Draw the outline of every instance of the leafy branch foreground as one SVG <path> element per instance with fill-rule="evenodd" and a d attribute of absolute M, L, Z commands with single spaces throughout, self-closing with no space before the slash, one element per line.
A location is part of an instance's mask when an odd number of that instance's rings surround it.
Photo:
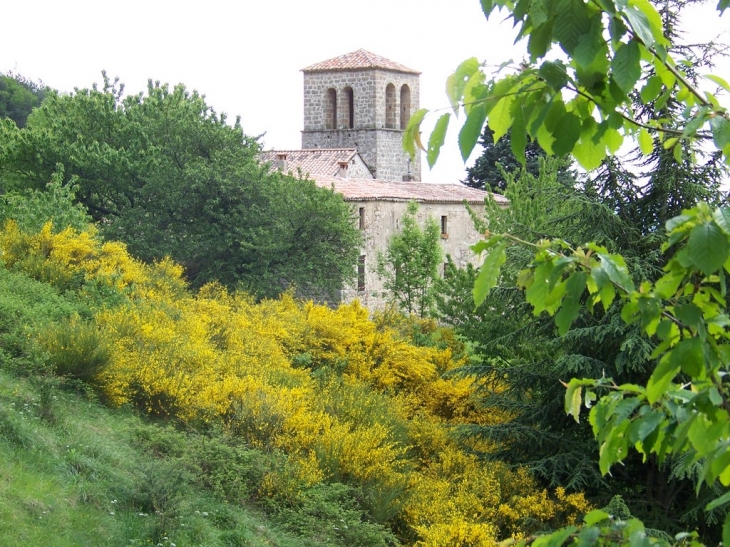
<path fill-rule="evenodd" d="M 526 37 L 530 63 L 523 63 L 514 74 L 500 74 L 505 65 L 489 80 L 476 57 L 464 61 L 447 81 L 446 89 L 455 117 L 463 109 L 465 117 L 458 139 L 463 159 L 467 159 L 477 143 L 485 123 L 494 133 L 494 143 L 510 131 L 512 153 L 524 164 L 527 142 L 537 141 L 544 150 L 559 157 L 571 154 L 586 171 L 597 168 L 605 158 L 616 153 L 627 138 L 637 140 L 644 155 L 652 152 L 655 139 L 680 162 L 686 157 L 685 144 L 698 140 L 713 143 L 717 152 L 727 160 L 730 155 L 730 117 L 727 106 L 717 98 L 718 92 L 730 92 L 730 84 L 718 75 L 708 74 L 703 77 L 717 88 L 715 93 L 703 90 L 698 81 L 697 67 L 703 63 L 690 51 L 696 46 L 673 44 L 671 28 L 676 20 L 675 10 L 685 5 L 661 8 L 662 14 L 647 0 L 480 0 L 486 18 L 504 8 L 519 30 L 517 41 Z M 412 116 L 403 136 L 403 147 L 413 156 L 417 146 L 425 151 L 430 167 L 436 162 L 451 118 L 450 112 L 440 116 L 425 148 L 420 138 L 420 126 L 428 111 L 422 108 Z M 721 15 L 728 7 L 728 0 L 720 0 L 717 7 Z M 567 55 L 567 61 L 551 59 L 554 53 Z"/>
<path fill-rule="evenodd" d="M 667 222 L 668 241 L 662 246 L 667 259 L 663 275 L 655 282 L 644 281 L 636 288 L 623 257 L 595 244 L 572 248 L 566 241 L 558 239 L 539 241 L 533 263 L 519 274 L 517 281 L 537 316 L 544 311 L 554 317 L 560 334 L 565 334 L 584 306 L 592 313 L 603 313 L 618 299 L 624 323 L 638 323 L 644 332 L 658 342 L 651 357 L 658 362 L 646 385 L 630 384 L 617 385 L 610 378 L 570 380 L 566 385 L 565 410 L 579 420 L 582 406 L 590 409 L 589 420 L 600 446 L 599 464 L 602 474 L 610 473 L 612 465 L 625 461 L 632 447 L 645 459 L 655 456 L 661 464 L 673 456 L 682 471 L 699 466 L 698 491 L 702 484 L 730 486 L 730 382 L 726 376 L 730 357 L 730 318 L 727 314 L 727 275 L 730 271 L 730 208 L 713 209 L 702 203 Z M 572 537 L 578 544 L 615 543 L 636 545 L 671 544 L 667 539 L 648 536 L 640 520 L 612 521 L 607 512 L 594 511 L 585 516 L 585 528 L 569 527 L 533 540 L 533 545 L 557 547 Z M 473 291 L 476 304 L 481 304 L 500 276 L 500 268 L 506 259 L 505 249 L 515 237 L 495 234 L 474 246 L 476 252 L 487 253 Z M 708 512 L 730 501 L 730 491 L 706 505 Z M 700 544 L 695 534 L 679 534 L 675 541 Z M 723 528 L 723 543 L 730 546 L 730 520 L 727 516 Z"/>

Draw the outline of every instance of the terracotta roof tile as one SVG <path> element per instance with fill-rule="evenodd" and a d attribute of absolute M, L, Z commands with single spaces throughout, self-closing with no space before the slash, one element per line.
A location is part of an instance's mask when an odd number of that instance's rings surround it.
<path fill-rule="evenodd" d="M 420 72 L 409 68 L 381 56 L 374 54 L 363 49 L 359 50 L 308 66 L 301 71 L 306 72 L 313 72 L 366 69 L 382 69 L 405 73 L 420 74 Z"/>
<path fill-rule="evenodd" d="M 317 175 L 336 176 L 339 174 L 339 162 L 350 162 L 358 152 L 353 148 L 337 148 L 333 149 L 319 148 L 315 149 L 293 150 L 279 150 L 267 151 L 260 154 L 260 158 L 265 162 L 269 162 L 275 165 L 279 155 L 286 155 L 287 170 L 296 173 L 300 168 L 303 174 Z"/>
<path fill-rule="evenodd" d="M 420 182 L 388 182 L 375 179 L 364 179 L 344 178 L 321 175 L 317 175 L 312 177 L 319 186 L 333 189 L 344 196 L 347 201 L 404 201 L 413 200 L 426 203 L 462 203 L 466 201 L 472 204 L 482 204 L 487 196 L 487 192 L 458 184 L 440 184 Z M 509 201 L 501 195 L 493 194 L 493 197 L 498 204 L 508 205 Z"/>

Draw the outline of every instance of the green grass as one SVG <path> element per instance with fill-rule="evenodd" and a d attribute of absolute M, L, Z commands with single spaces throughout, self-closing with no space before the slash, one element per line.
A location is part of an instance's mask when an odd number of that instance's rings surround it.
<path fill-rule="evenodd" d="M 245 488 L 228 493 L 215 489 L 211 478 L 194 472 L 200 445 L 207 444 L 207 454 L 218 444 L 226 446 L 219 438 L 201 444 L 199 436 L 177 431 L 169 425 L 147 423 L 132 412 L 105 408 L 82 394 L 44 385 L 41 381 L 0 371 L 0 543 L 4 546 L 53 545 L 57 547 L 88 545 L 101 546 L 139 545 L 188 546 L 294 546 L 331 544 L 286 531 L 262 511 L 241 499 L 235 504 L 225 499 L 227 495 L 245 496 Z M 249 468 L 263 465 L 250 457 Z M 51 393 L 43 403 L 40 394 L 43 390 Z"/>

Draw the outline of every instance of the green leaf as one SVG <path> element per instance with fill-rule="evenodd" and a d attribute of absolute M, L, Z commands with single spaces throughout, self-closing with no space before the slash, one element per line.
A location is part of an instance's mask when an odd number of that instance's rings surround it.
<path fill-rule="evenodd" d="M 543 62 L 538 71 L 539 76 L 551 87 L 556 91 L 560 91 L 568 82 L 567 68 L 563 62 L 558 60 L 559 61 L 547 61 Z"/>
<path fill-rule="evenodd" d="M 629 425 L 629 421 L 623 421 L 607 429 L 606 441 L 601 444 L 599 454 L 599 466 L 601 473 L 605 475 L 609 472 L 611 465 L 616 462 L 621 461 L 628 455 L 628 439 L 626 431 Z"/>
<path fill-rule="evenodd" d="M 713 219 L 717 224 L 726 234 L 730 235 L 730 208 L 726 207 L 718 208 L 713 214 Z"/>
<path fill-rule="evenodd" d="M 543 24 L 547 22 L 549 18 L 549 10 L 545 4 L 545 0 L 533 0 L 529 8 L 529 14 L 533 27 L 538 27 Z"/>
<path fill-rule="evenodd" d="M 494 5 L 493 0 L 481 0 L 481 4 L 482 10 L 486 18 L 488 19 L 490 15 L 494 8 Z"/>
<path fill-rule="evenodd" d="M 612 75 L 614 80 L 625 93 L 631 92 L 641 76 L 641 67 L 640 63 L 641 57 L 638 43 L 633 40 L 625 44 L 622 44 L 617 50 L 611 63 Z"/>
<path fill-rule="evenodd" d="M 686 248 L 690 262 L 705 275 L 709 275 L 718 270 L 722 267 L 723 263 L 727 260 L 730 247 L 727 236 L 715 222 L 710 221 L 697 225 L 692 230 Z"/>
<path fill-rule="evenodd" d="M 609 514 L 599 509 L 594 509 L 586 514 L 583 518 L 584 522 L 589 526 L 599 523 L 610 518 Z"/>
<path fill-rule="evenodd" d="M 647 386 L 647 398 L 650 404 L 654 404 L 664 395 L 672 381 L 680 369 L 680 365 L 675 362 L 670 358 L 671 354 L 665 354 L 662 358 L 649 379 Z"/>
<path fill-rule="evenodd" d="M 580 141 L 575 146 L 573 150 L 573 154 L 578 162 L 585 170 L 589 171 L 598 167 L 606 156 L 606 148 L 602 139 L 599 139 L 597 143 L 593 141 L 597 133 L 596 123 L 593 118 L 586 118 L 583 124 Z"/>
<path fill-rule="evenodd" d="M 597 254 L 601 262 L 601 266 L 612 282 L 628 292 L 633 291 L 634 287 L 633 282 L 626 266 L 624 259 L 619 255 L 612 255 L 602 252 L 598 252 Z"/>
<path fill-rule="evenodd" d="M 724 150 L 727 145 L 730 144 L 730 122 L 721 115 L 716 115 L 710 119 L 710 125 L 713 136 L 713 139 L 718 149 Z"/>
<path fill-rule="evenodd" d="M 651 410 L 645 414 L 635 419 L 630 426 L 628 434 L 630 442 L 635 443 L 640 442 L 647 438 L 662 422 L 664 418 L 664 414 L 655 410 Z"/>
<path fill-rule="evenodd" d="M 561 47 L 567 54 L 572 55 L 579 42 L 582 35 L 590 27 L 590 22 L 587 8 L 585 3 L 580 0 L 558 0 L 555 7 L 554 35 Z"/>
<path fill-rule="evenodd" d="M 474 56 L 464 61 L 457 67 L 456 71 L 447 78 L 446 85 L 446 93 L 449 100 L 456 116 L 458 116 L 459 104 L 463 96 L 463 90 L 469 80 L 473 74 L 479 71 L 480 67 L 479 61 Z"/>
<path fill-rule="evenodd" d="M 552 147 L 554 154 L 558 156 L 565 156 L 571 153 L 576 143 L 580 137 L 581 125 L 581 121 L 579 117 L 572 113 L 567 113 L 560 118 L 555 126 L 555 130 L 551 132 L 555 140 Z"/>
<path fill-rule="evenodd" d="M 709 74 L 711 75 L 705 75 L 704 77 L 709 80 L 715 83 L 724 89 L 725 91 L 730 92 L 730 84 L 724 79 L 718 76 Z"/>
<path fill-rule="evenodd" d="M 621 43 L 623 36 L 627 33 L 628 29 L 623 20 L 619 17 L 615 17 L 615 16 L 610 18 L 609 25 L 609 32 L 611 39 L 612 46 L 615 48 L 617 44 Z"/>
<path fill-rule="evenodd" d="M 641 90 L 640 95 L 642 100 L 646 105 L 657 98 L 662 89 L 662 79 L 655 75 L 650 77 L 647 82 Z"/>
<path fill-rule="evenodd" d="M 476 307 L 482 304 L 488 293 L 496 284 L 499 276 L 501 265 L 505 262 L 506 258 L 505 247 L 506 249 L 506 242 L 502 240 L 497 243 L 488 251 L 474 284 L 473 295 Z"/>
<path fill-rule="evenodd" d="M 568 384 L 565 396 L 565 412 L 568 414 L 573 416 L 576 422 L 579 422 L 581 404 L 582 400 L 582 384 L 578 379 L 573 379 Z"/>
<path fill-rule="evenodd" d="M 671 351 L 670 358 L 672 366 L 680 368 L 683 372 L 691 377 L 695 378 L 703 376 L 705 360 L 704 361 L 703 342 L 698 338 L 691 338 L 680 341 Z"/>
<path fill-rule="evenodd" d="M 639 37 L 647 48 L 651 48 L 657 42 L 661 43 L 665 41 L 662 36 L 663 31 L 661 18 L 651 4 L 646 0 L 632 0 L 631 5 L 624 8 L 624 13 L 628 20 L 631 27 Z"/>
<path fill-rule="evenodd" d="M 607 53 L 606 42 L 603 36 L 604 28 L 600 17 L 592 16 L 590 19 L 590 25 L 581 36 L 572 56 L 578 68 L 585 69 L 597 63 L 599 56 L 603 53 L 604 57 Z"/>
<path fill-rule="evenodd" d="M 531 60 L 534 64 L 539 59 L 545 56 L 552 42 L 553 30 L 553 23 L 551 19 L 549 21 L 535 28 L 530 34 L 528 41 L 528 51 L 530 54 Z"/>
<path fill-rule="evenodd" d="M 612 128 L 608 128 L 604 134 L 603 139 L 609 152 L 612 154 L 616 153 L 619 150 L 623 143 L 623 136 L 620 132 Z"/>
<path fill-rule="evenodd" d="M 548 547 L 561 547 L 563 544 L 577 529 L 575 526 L 568 526 L 550 534 L 549 539 Z"/>
<path fill-rule="evenodd" d="M 641 151 L 643 155 L 649 155 L 653 151 L 654 145 L 653 140 L 647 129 L 641 128 L 638 133 L 637 137 L 639 146 Z"/>
<path fill-rule="evenodd" d="M 511 106 L 516 96 L 511 94 L 503 97 L 495 104 L 488 116 L 488 123 L 490 128 L 494 133 L 493 137 L 495 142 L 499 140 L 508 131 L 512 124 Z"/>
<path fill-rule="evenodd" d="M 730 513 L 728 513 L 725 518 L 723 525 L 722 532 L 722 539 L 723 545 L 730 545 Z M 726 0 L 726 3 L 730 0 Z"/>
<path fill-rule="evenodd" d="M 558 328 L 559 335 L 562 336 L 566 334 L 574 320 L 578 317 L 581 306 L 581 297 L 585 289 L 587 274 L 582 271 L 575 271 L 568 279 L 566 283 L 566 294 L 562 302 L 561 308 L 555 317 L 555 321 Z"/>
<path fill-rule="evenodd" d="M 526 161 L 525 154 L 525 149 L 527 145 L 526 125 L 522 105 L 525 104 L 521 101 L 514 101 L 512 111 L 513 119 L 510 136 L 511 138 L 511 149 L 516 159 L 524 166 Z"/>
<path fill-rule="evenodd" d="M 429 138 L 427 153 L 427 161 L 430 168 L 433 167 L 439 155 L 441 147 L 443 146 L 447 129 L 450 121 L 450 113 L 444 113 L 438 120 Z"/>
<path fill-rule="evenodd" d="M 402 143 L 404 150 L 408 153 L 412 160 L 416 157 L 416 141 L 420 142 L 420 125 L 423 119 L 428 112 L 428 109 L 420 109 L 413 114 L 409 120 L 408 124 L 403 134 Z"/>
<path fill-rule="evenodd" d="M 726 492 L 726 493 L 707 504 L 704 511 L 710 511 L 730 501 L 730 492 Z"/>
<path fill-rule="evenodd" d="M 458 141 L 461 154 L 464 161 L 468 159 L 471 154 L 481 135 L 486 117 L 486 109 L 484 103 L 480 103 L 471 108 L 467 116 L 466 121 L 462 127 L 459 134 Z"/>

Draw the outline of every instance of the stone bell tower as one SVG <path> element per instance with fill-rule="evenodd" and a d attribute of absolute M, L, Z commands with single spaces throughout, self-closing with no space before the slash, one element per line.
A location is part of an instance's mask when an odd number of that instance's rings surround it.
<path fill-rule="evenodd" d="M 419 107 L 419 72 L 364 50 L 359 50 L 303 68 L 304 78 L 304 128 L 302 132 L 302 148 L 356 148 L 375 178 L 387 181 L 421 180 L 420 156 L 413 163 L 401 147 L 403 132 L 411 116 Z"/>

